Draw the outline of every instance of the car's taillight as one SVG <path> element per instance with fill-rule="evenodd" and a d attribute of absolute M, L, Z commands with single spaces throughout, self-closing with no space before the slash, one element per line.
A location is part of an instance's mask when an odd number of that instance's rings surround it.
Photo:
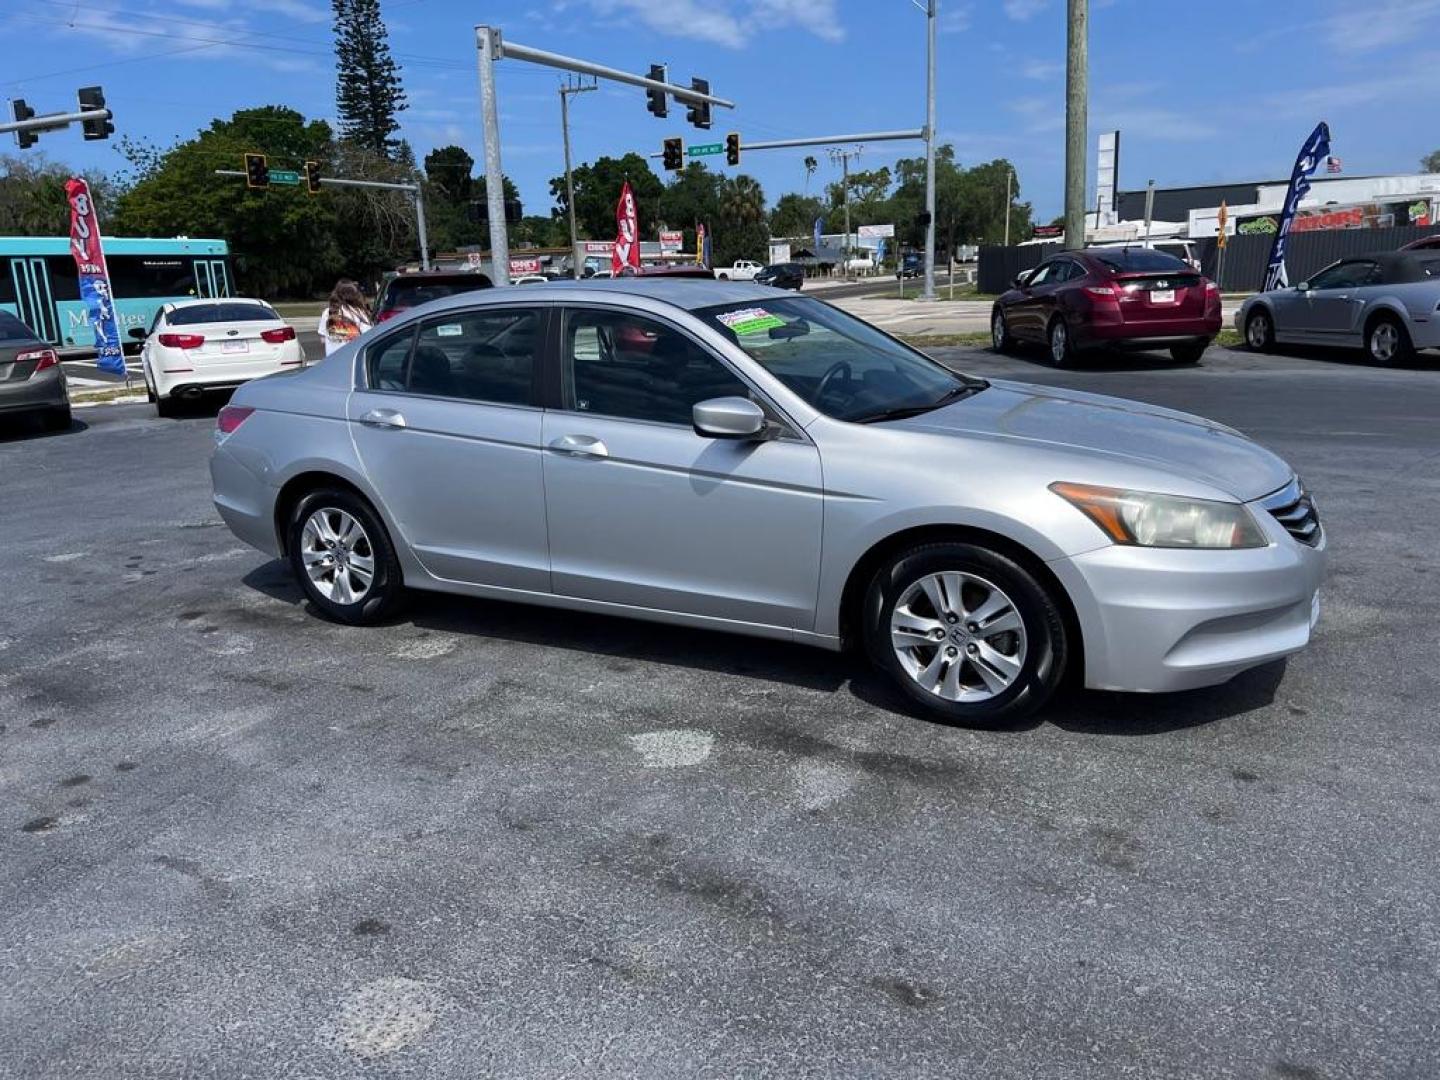
<path fill-rule="evenodd" d="M 1208 296 L 1212 294 L 1218 296 L 1220 292 L 1218 285 L 1215 282 L 1207 280 L 1205 283 L 1205 290 Z"/>
<path fill-rule="evenodd" d="M 261 338 L 268 343 L 279 344 L 296 338 L 295 330 L 288 325 L 282 328 L 265 330 L 261 332 Z"/>
<path fill-rule="evenodd" d="M 377 323 L 388 321 L 400 314 L 402 309 L 386 309 L 379 312 L 377 316 Z"/>
<path fill-rule="evenodd" d="M 220 410 L 217 417 L 217 429 L 220 434 L 225 435 L 232 434 L 255 410 L 251 407 L 228 405 Z"/>
<path fill-rule="evenodd" d="M 1107 286 L 1087 286 L 1084 290 L 1087 294 L 1095 298 L 1102 299 L 1114 299 L 1118 293 L 1114 288 Z"/>
<path fill-rule="evenodd" d="M 171 348 L 188 349 L 201 347 L 206 339 L 201 334 L 181 334 L 161 333 L 158 338 L 159 343 L 163 346 Z"/>
<path fill-rule="evenodd" d="M 51 367 L 55 366 L 60 362 L 56 350 L 48 348 L 19 354 L 15 359 L 16 364 L 28 361 L 35 361 L 36 365 L 33 371 L 32 375 Z"/>

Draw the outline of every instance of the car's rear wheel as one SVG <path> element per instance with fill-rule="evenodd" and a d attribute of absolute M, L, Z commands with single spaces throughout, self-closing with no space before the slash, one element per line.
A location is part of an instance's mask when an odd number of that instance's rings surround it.
<path fill-rule="evenodd" d="M 1258 352 L 1268 352 L 1274 349 L 1275 342 L 1273 321 L 1266 310 L 1256 310 L 1249 315 L 1245 324 L 1245 341 L 1250 350 Z"/>
<path fill-rule="evenodd" d="M 43 414 L 42 423 L 47 430 L 56 431 L 68 430 L 72 425 L 72 413 L 70 404 L 66 404 L 48 410 Z"/>
<path fill-rule="evenodd" d="M 1009 330 L 1007 321 L 1002 310 L 998 308 L 992 313 L 992 346 L 995 352 L 1008 353 L 1014 350 L 1015 341 Z"/>
<path fill-rule="evenodd" d="M 1178 363 L 1191 364 L 1199 362 L 1209 345 L 1209 341 L 1197 341 L 1174 346 L 1169 350 L 1172 359 Z"/>
<path fill-rule="evenodd" d="M 1056 316 L 1052 321 L 1047 332 L 1050 361 L 1055 368 L 1073 367 L 1077 360 L 1077 351 L 1074 345 L 1072 336 L 1063 317 Z"/>
<path fill-rule="evenodd" d="M 340 489 L 323 489 L 308 494 L 296 504 L 289 521 L 287 549 L 293 574 L 312 603 L 326 617 L 353 625 L 378 622 L 394 611 L 403 598 L 402 574 L 393 546 L 381 521 L 367 502 L 356 494 Z"/>
<path fill-rule="evenodd" d="M 882 568 L 871 583 L 866 600 L 865 641 L 869 654 L 910 699 L 946 719 L 979 726 L 1001 724 L 1035 712 L 1053 693 L 1063 677 L 1067 653 L 1064 625 L 1056 603 L 1031 573 L 1010 558 L 980 546 L 957 542 L 923 544 L 900 553 Z"/>
<path fill-rule="evenodd" d="M 1389 315 L 1382 315 L 1371 322 L 1366 333 L 1366 352 L 1372 362 L 1384 366 L 1408 363 L 1413 356 L 1413 346 L 1407 331 L 1398 319 Z"/>

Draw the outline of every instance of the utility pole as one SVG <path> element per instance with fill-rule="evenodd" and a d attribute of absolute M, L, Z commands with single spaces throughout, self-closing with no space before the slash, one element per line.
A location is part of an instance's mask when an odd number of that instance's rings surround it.
<path fill-rule="evenodd" d="M 1145 204 L 1144 237 L 1147 246 L 1149 246 L 1153 216 L 1153 207 L 1155 191 L 1155 180 L 1148 180 Z"/>
<path fill-rule="evenodd" d="M 1088 0 L 1068 0 L 1065 169 L 1065 245 L 1071 249 L 1082 249 L 1085 244 L 1085 196 L 1088 93 Z"/>
<path fill-rule="evenodd" d="M 568 100 L 570 95 L 591 91 L 598 89 L 598 80 L 586 85 L 573 79 L 559 87 L 561 105 L 566 187 L 571 249 L 572 275 L 575 280 L 580 280 L 582 276 L 582 268 L 581 261 L 578 257 L 578 238 L 577 221 L 574 201 L 568 117 Z"/>
<path fill-rule="evenodd" d="M 1006 183 L 1005 219 L 1004 232 L 1004 246 L 1008 248 L 1010 241 L 1010 223 L 1011 215 L 1013 168 L 1007 168 Z"/>
<path fill-rule="evenodd" d="M 849 276 L 848 261 L 851 243 L 848 174 L 849 158 L 859 156 L 864 146 L 857 146 L 852 150 L 845 150 L 835 147 L 829 149 L 828 154 L 833 162 L 840 162 L 842 169 L 842 198 L 844 210 L 844 251 L 842 255 L 842 273 L 847 277 Z"/>
<path fill-rule="evenodd" d="M 924 271 L 924 283 L 921 300 L 935 300 L 935 271 L 934 258 L 936 223 L 935 174 L 936 106 L 936 45 L 938 0 L 927 0 L 927 91 L 926 138 L 926 215 Z"/>

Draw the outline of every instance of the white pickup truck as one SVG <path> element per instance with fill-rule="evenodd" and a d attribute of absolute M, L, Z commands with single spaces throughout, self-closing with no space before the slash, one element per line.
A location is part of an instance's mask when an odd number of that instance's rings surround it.
<path fill-rule="evenodd" d="M 732 267 L 717 267 L 714 272 L 716 278 L 722 280 L 752 281 L 762 267 L 760 263 L 748 260 L 737 260 Z"/>

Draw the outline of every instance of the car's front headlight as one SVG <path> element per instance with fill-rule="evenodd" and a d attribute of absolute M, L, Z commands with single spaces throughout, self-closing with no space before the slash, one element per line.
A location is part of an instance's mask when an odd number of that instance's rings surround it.
<path fill-rule="evenodd" d="M 1241 504 L 1189 498 L 1057 481 L 1049 489 L 1084 513 L 1116 544 L 1163 548 L 1224 549 L 1256 548 L 1266 546 L 1265 536 L 1249 511 Z"/>

